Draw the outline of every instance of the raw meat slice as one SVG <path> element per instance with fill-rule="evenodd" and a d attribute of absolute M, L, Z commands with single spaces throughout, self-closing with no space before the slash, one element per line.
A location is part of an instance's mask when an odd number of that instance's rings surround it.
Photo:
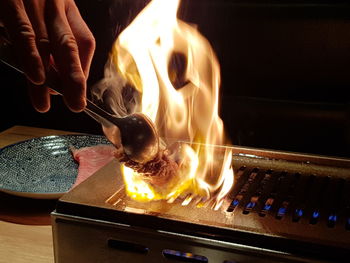
<path fill-rule="evenodd" d="M 85 180 L 94 173 L 102 167 L 111 161 L 114 157 L 115 152 L 116 148 L 110 145 L 98 145 L 96 146 L 86 147 L 78 149 L 71 149 L 74 158 L 79 164 L 78 171 L 78 175 L 75 182 L 72 187 L 73 188 Z"/>

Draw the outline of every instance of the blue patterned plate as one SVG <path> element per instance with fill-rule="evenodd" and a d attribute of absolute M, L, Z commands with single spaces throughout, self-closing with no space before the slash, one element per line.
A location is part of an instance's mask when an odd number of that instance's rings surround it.
<path fill-rule="evenodd" d="M 78 173 L 78 164 L 74 161 L 69 147 L 79 148 L 101 144 L 110 144 L 104 136 L 94 135 L 63 135 L 61 136 L 51 136 L 36 138 L 10 145 L 0 149 L 0 191 L 6 192 L 10 194 L 26 197 L 42 199 L 57 199 L 69 190 L 75 181 Z"/>

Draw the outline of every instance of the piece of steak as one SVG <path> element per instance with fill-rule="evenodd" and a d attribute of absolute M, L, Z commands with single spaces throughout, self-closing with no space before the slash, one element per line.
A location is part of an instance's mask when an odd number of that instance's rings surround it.
<path fill-rule="evenodd" d="M 155 158 L 145 163 L 139 163 L 132 160 L 128 158 L 125 154 L 122 149 L 116 149 L 115 153 L 115 157 L 122 163 L 126 166 L 131 168 L 139 174 L 143 181 L 149 184 L 160 194 L 166 196 L 178 183 L 178 176 L 176 176 L 178 173 L 179 165 L 169 154 L 168 150 L 164 149 L 159 151 Z"/>

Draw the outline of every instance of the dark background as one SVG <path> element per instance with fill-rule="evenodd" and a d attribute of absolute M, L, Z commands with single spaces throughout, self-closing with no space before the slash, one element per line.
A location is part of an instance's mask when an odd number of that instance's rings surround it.
<path fill-rule="evenodd" d="M 221 114 L 228 134 L 233 144 L 245 146 L 338 156 L 350 157 L 349 89 L 350 83 L 350 5 L 343 1 L 248 1 L 220 0 L 216 1 L 204 0 L 183 0 L 180 10 L 180 17 L 186 21 L 197 24 L 199 29 L 209 40 L 218 56 L 222 72 L 222 83 Z M 61 97 L 53 97 L 52 108 L 49 113 L 41 114 L 33 110 L 26 95 L 25 81 L 23 77 L 0 64 L 1 90 L 1 131 L 16 124 L 100 134 L 101 130 L 98 124 L 83 114 L 72 113 L 64 106 Z M 88 1 L 80 0 L 76 2 L 85 20 L 96 38 L 96 50 L 91 69 L 89 85 L 93 84 L 103 76 L 103 68 L 113 41 L 119 33 L 148 2 L 143 0 L 100 0 Z"/>

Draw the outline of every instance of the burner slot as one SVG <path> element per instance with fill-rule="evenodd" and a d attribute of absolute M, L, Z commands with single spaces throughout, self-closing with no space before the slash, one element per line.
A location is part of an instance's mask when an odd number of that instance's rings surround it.
<path fill-rule="evenodd" d="M 345 221 L 346 222 L 342 221 L 341 224 L 345 225 L 345 229 L 348 230 L 350 230 L 350 181 L 348 180 L 345 181 L 344 189 L 341 200 L 341 202 L 339 202 L 340 209 L 339 210 L 339 215 L 342 217 L 339 219 L 344 219 Z"/>
<path fill-rule="evenodd" d="M 263 217 L 265 216 L 272 211 L 276 201 L 278 194 L 279 193 L 287 174 L 286 172 L 282 172 L 275 175 L 275 179 L 273 182 L 272 187 L 270 191 L 267 195 L 267 197 L 264 201 L 263 207 L 262 208 L 259 212 L 259 216 Z"/>
<path fill-rule="evenodd" d="M 271 170 L 267 170 L 254 194 L 251 196 L 250 201 L 245 206 L 244 211 L 243 209 L 243 214 L 247 214 L 252 211 L 254 211 L 262 205 L 262 201 L 260 200 L 264 200 L 268 192 L 269 193 L 270 192 L 273 185 L 273 181 L 277 178 L 273 175 L 273 171 Z"/>
<path fill-rule="evenodd" d="M 310 193 L 310 188 L 313 184 L 315 178 L 314 174 L 309 176 L 301 176 L 301 177 L 296 187 L 295 198 L 291 205 L 293 213 L 292 214 L 292 221 L 295 222 L 299 222 L 299 221 L 305 214 L 305 200 L 309 199 Z"/>
<path fill-rule="evenodd" d="M 324 202 L 322 206 L 322 213 L 324 213 L 326 221 L 327 221 L 326 225 L 331 228 L 335 227 L 336 224 L 339 219 L 339 214 L 341 198 L 342 197 L 345 184 L 345 180 L 340 178 L 335 178 L 330 180 L 328 188 L 324 195 Z"/>
<path fill-rule="evenodd" d="M 325 212 L 324 209 L 326 203 L 328 198 L 333 195 L 333 190 L 332 188 L 334 187 L 330 177 L 327 176 L 322 178 L 321 186 L 319 192 L 314 196 L 318 198 L 310 199 L 314 201 L 311 205 L 311 209 L 312 215 L 310 219 L 310 224 L 315 224 L 324 217 Z"/>
<path fill-rule="evenodd" d="M 233 188 L 230 193 L 228 197 L 229 200 L 233 200 L 232 201 L 227 209 L 227 212 L 233 212 L 233 211 L 238 204 L 239 202 L 239 200 L 235 200 L 235 198 L 245 182 L 246 182 L 249 176 L 252 172 L 252 171 L 244 166 L 240 167 L 235 174 L 235 175 Z"/>
<path fill-rule="evenodd" d="M 242 206 L 245 202 L 248 197 L 249 199 L 249 193 L 251 193 L 258 185 L 258 184 L 262 178 L 262 177 L 261 173 L 258 173 L 260 169 L 254 168 L 250 173 L 247 179 L 242 186 L 237 194 L 231 199 L 233 200 L 227 210 L 227 212 L 233 212 L 237 206 Z"/>
<path fill-rule="evenodd" d="M 322 176 L 324 177 L 316 177 L 313 184 L 310 189 L 310 194 L 309 199 L 305 200 L 306 204 L 306 216 L 309 220 L 310 225 L 311 224 L 315 224 L 319 222 L 321 218 L 321 209 L 322 203 L 324 200 L 324 195 L 329 183 L 330 178 L 328 176 L 326 177 Z"/>
<path fill-rule="evenodd" d="M 279 211 L 281 214 L 281 219 L 284 214 L 283 213 L 283 209 L 287 209 L 289 205 L 289 201 L 288 200 L 283 204 L 283 201 L 287 199 L 287 195 L 289 187 L 290 187 L 293 180 L 294 179 L 292 174 L 288 174 L 287 172 L 282 172 L 280 176 L 277 181 L 275 192 L 272 193 L 271 196 L 274 200 L 274 201 L 269 212 L 270 214 L 276 216 L 274 217 L 278 218 L 277 215 Z M 282 205 L 286 206 L 282 208 Z"/>
<path fill-rule="evenodd" d="M 279 203 L 278 202 L 276 206 L 277 208 L 276 219 L 282 219 L 290 210 L 290 205 L 292 201 L 293 201 L 295 197 L 297 184 L 300 178 L 300 173 L 296 173 L 296 174 L 289 175 L 287 183 L 285 189 L 282 189 L 281 194 L 281 199 Z"/>
<path fill-rule="evenodd" d="M 233 188 L 230 193 L 229 195 L 231 199 L 235 196 L 236 196 L 238 192 L 241 188 L 243 184 L 244 184 L 248 177 L 251 172 L 249 169 L 244 166 L 241 166 L 234 174 L 234 183 Z"/>

